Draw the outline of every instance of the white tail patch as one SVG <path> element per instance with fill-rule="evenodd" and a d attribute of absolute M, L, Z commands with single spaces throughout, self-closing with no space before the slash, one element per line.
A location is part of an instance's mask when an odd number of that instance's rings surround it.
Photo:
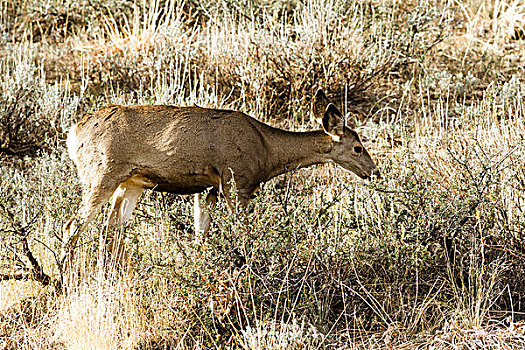
<path fill-rule="evenodd" d="M 68 133 L 66 142 L 68 153 L 70 157 L 77 166 L 78 166 L 77 151 L 78 146 L 78 142 L 76 133 L 77 125 L 73 125 L 70 129 Z"/>

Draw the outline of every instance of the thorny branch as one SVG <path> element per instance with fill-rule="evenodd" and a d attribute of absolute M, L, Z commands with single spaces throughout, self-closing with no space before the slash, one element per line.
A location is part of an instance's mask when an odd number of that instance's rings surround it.
<path fill-rule="evenodd" d="M 23 225 L 15 221 L 15 216 L 9 208 L 4 203 L 0 202 L 0 215 L 7 219 L 12 224 L 13 228 L 8 229 L 4 229 L 0 232 L 9 234 L 16 237 L 19 237 L 19 241 L 14 243 L 9 246 L 5 245 L 7 249 L 11 250 L 14 256 L 11 260 L 15 262 L 15 265 L 21 265 L 20 272 L 14 272 L 0 273 L 0 281 L 11 280 L 34 280 L 41 283 L 45 286 L 49 285 L 52 279 L 47 275 L 29 247 L 28 239 L 30 228 L 36 220 L 37 216 L 33 217 L 27 224 Z M 30 266 L 27 266 L 17 252 L 17 251 L 21 250 L 21 254 L 29 261 Z M 21 244 L 21 249 L 13 249 L 16 244 Z M 1 242 L 4 246 L 5 242 Z"/>

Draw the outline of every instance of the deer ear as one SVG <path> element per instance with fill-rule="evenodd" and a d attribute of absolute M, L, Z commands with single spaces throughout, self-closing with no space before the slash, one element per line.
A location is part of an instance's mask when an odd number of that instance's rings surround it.
<path fill-rule="evenodd" d="M 344 130 L 345 124 L 342 115 L 338 109 L 331 102 L 326 109 L 323 116 L 322 120 L 322 124 L 324 131 L 334 139 L 334 141 L 340 142 L 344 134 Z"/>
<path fill-rule="evenodd" d="M 322 89 L 318 89 L 312 103 L 312 113 L 314 118 L 320 123 L 324 117 L 324 114 L 327 109 L 327 107 L 330 103 L 330 101 L 325 94 Z"/>

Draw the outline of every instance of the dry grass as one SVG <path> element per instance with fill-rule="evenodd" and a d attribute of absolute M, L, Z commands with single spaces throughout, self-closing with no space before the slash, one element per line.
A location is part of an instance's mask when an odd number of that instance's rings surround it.
<path fill-rule="evenodd" d="M 465 18 L 467 22 L 465 35 L 468 39 L 479 42 L 489 49 L 502 50 L 504 45 L 508 43 L 510 39 L 514 39 L 522 37 L 524 33 L 525 23 L 525 5 L 520 1 L 471 1 L 466 4 L 460 4 Z"/>

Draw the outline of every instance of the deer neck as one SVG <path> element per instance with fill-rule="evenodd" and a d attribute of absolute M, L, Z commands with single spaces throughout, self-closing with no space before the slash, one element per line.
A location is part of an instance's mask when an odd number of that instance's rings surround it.
<path fill-rule="evenodd" d="M 332 148 L 331 138 L 321 130 L 308 132 L 292 132 L 276 129 L 267 140 L 268 148 L 268 161 L 269 169 L 266 180 L 291 170 L 309 166 L 315 164 L 330 162 L 329 152 Z"/>

